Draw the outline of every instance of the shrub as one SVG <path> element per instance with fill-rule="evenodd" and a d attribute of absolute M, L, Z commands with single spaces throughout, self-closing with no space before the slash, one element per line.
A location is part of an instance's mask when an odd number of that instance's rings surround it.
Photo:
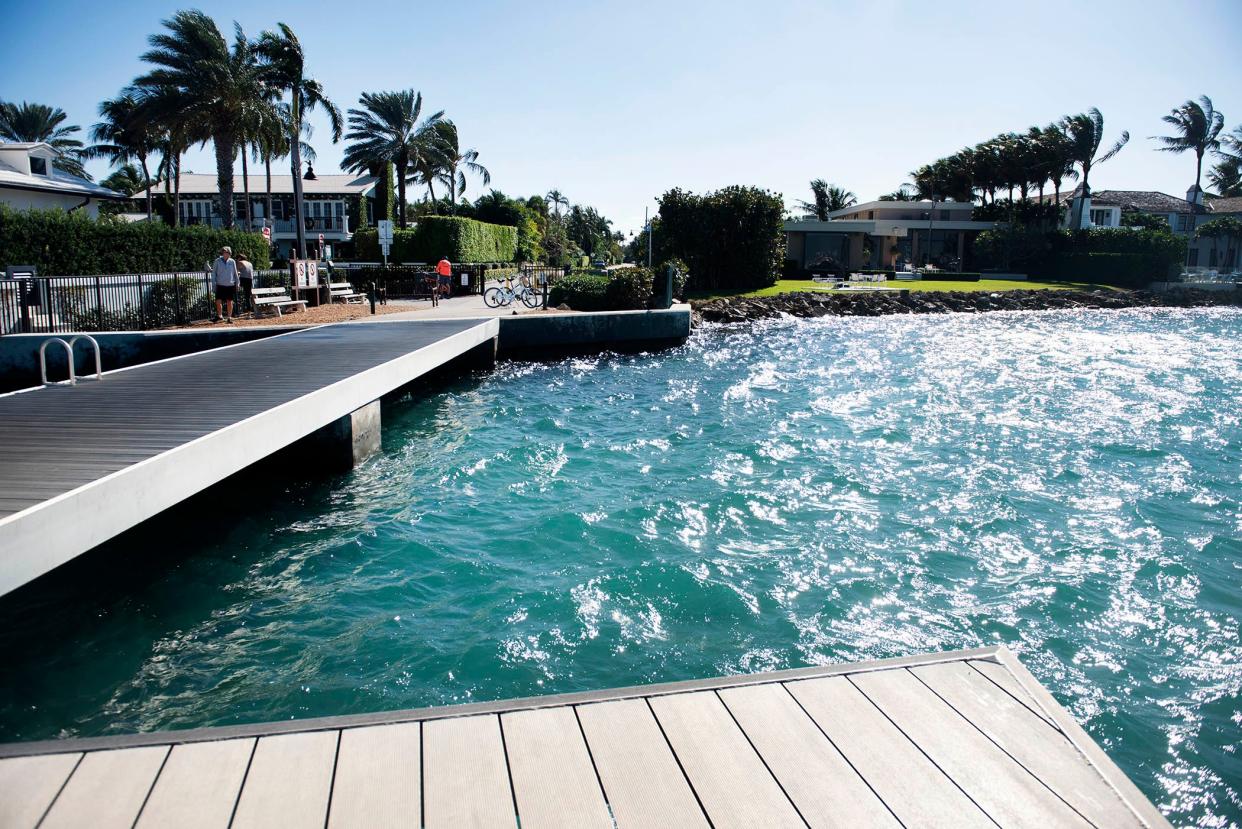
<path fill-rule="evenodd" d="M 654 280 L 652 271 L 644 268 L 624 268 L 604 273 L 577 273 L 563 277 L 552 285 L 549 292 L 549 307 L 556 307 L 563 303 L 576 310 L 587 311 L 635 310 L 650 307 Z"/>
<path fill-rule="evenodd" d="M 413 229 L 394 230 L 389 262 L 434 262 L 446 254 L 454 263 L 515 262 L 517 228 L 511 226 L 493 225 L 462 217 L 426 216 L 421 219 Z M 354 239 L 357 258 L 363 261 L 378 261 L 381 257 L 377 229 L 357 232 Z"/>
<path fill-rule="evenodd" d="M 1186 240 L 1167 229 L 1125 228 L 1093 228 L 1077 232 L 1062 230 L 1043 233 L 1028 227 L 1017 226 L 983 233 L 975 240 L 974 253 L 981 266 L 1008 267 L 1042 278 L 1066 278 L 1071 275 L 1076 279 L 1107 282 L 1128 287 L 1142 287 L 1153 281 L 1164 281 L 1179 269 L 1186 256 Z M 1130 259 L 1082 258 L 1088 254 L 1130 254 Z M 1088 268 L 1092 262 L 1107 270 L 1108 275 L 1091 273 Z"/>
<path fill-rule="evenodd" d="M 608 277 L 602 275 L 585 273 L 574 273 L 561 278 L 550 289 L 548 303 L 549 307 L 558 307 L 562 304 L 566 304 L 574 310 L 587 311 L 607 310 Z"/>
<path fill-rule="evenodd" d="M 670 253 L 689 264 L 689 285 L 690 290 L 750 289 L 775 285 L 784 256 L 783 200 L 779 195 L 751 187 L 734 186 L 701 196 L 677 189 L 665 193 L 660 200 L 660 228 Z"/>
<path fill-rule="evenodd" d="M 0 205 L 0 267 L 9 264 L 32 264 L 38 267 L 40 275 L 57 276 L 136 273 L 152 273 L 201 270 L 216 257 L 221 246 L 230 246 L 235 254 L 245 253 L 259 270 L 270 267 L 270 247 L 261 234 L 232 230 L 219 230 L 201 226 L 173 227 L 157 222 L 128 223 L 112 218 L 93 219 L 83 214 L 52 210 L 16 211 Z"/>
<path fill-rule="evenodd" d="M 923 272 L 922 279 L 933 281 L 978 282 L 981 277 L 981 273 L 959 272 Z M 895 275 L 889 277 L 895 279 Z"/>

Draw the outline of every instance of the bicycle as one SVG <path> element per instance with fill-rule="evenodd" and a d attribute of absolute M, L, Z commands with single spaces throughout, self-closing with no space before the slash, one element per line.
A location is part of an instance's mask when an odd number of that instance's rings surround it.
<path fill-rule="evenodd" d="M 515 289 L 508 280 L 502 285 L 493 286 L 485 291 L 483 298 L 486 305 L 491 308 L 506 307 L 516 300 L 521 300 L 528 308 L 533 309 L 539 307 L 541 297 L 530 285 L 524 276 L 519 281 L 518 285 Z"/>

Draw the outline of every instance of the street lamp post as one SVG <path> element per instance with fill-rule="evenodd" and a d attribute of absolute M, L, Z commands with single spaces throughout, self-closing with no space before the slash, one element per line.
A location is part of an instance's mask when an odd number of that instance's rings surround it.
<path fill-rule="evenodd" d="M 649 207 L 644 207 L 644 220 L 646 232 L 648 233 L 648 260 L 647 265 L 649 270 L 652 266 L 653 242 L 653 231 L 652 224 L 648 217 L 649 211 Z"/>

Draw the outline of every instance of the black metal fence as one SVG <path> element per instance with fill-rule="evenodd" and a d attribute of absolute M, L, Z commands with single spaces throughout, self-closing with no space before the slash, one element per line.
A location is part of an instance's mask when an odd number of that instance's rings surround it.
<path fill-rule="evenodd" d="M 39 277 L 0 279 L 0 335 L 16 333 L 60 333 L 158 329 L 184 325 L 211 318 L 216 311 L 210 275 L 207 271 L 166 273 Z M 367 293 L 373 284 L 381 298 L 429 298 L 436 276 L 431 266 L 336 266 L 330 279 L 350 282 L 355 290 Z M 453 294 L 482 293 L 489 280 L 525 275 L 540 292 L 563 274 L 563 269 L 537 266 L 475 264 L 454 266 Z M 288 270 L 265 270 L 255 274 L 255 287 L 292 287 Z M 329 278 L 321 268 L 321 279 Z"/>
<path fill-rule="evenodd" d="M 156 329 L 183 325 L 211 318 L 216 310 L 210 277 L 206 271 L 145 274 L 124 274 L 0 279 L 0 334 L 25 333 L 61 333 Z M 288 287 L 290 276 L 285 271 L 264 271 L 256 274 L 256 287 Z"/>

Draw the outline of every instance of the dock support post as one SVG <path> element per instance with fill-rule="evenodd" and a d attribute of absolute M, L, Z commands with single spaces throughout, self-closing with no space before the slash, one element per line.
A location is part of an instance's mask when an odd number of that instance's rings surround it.
<path fill-rule="evenodd" d="M 346 471 L 358 465 L 380 449 L 381 441 L 381 404 L 378 399 L 330 423 L 307 436 L 303 450 L 299 453 L 305 461 L 323 467 L 326 472 Z"/>

